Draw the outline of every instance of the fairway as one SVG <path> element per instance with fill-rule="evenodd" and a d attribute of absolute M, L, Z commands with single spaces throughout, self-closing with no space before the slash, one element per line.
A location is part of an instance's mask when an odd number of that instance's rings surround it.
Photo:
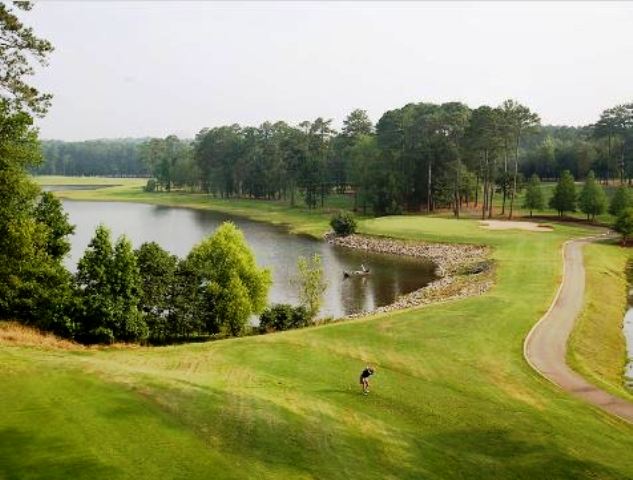
<path fill-rule="evenodd" d="M 70 351 L 4 346 L 0 350 L 2 398 L 0 478 L 17 478 L 369 478 L 559 479 L 575 478 L 625 479 L 633 477 L 633 428 L 559 391 L 531 370 L 522 357 L 523 338 L 552 301 L 561 273 L 560 246 L 565 239 L 586 234 L 587 230 L 555 224 L 553 232 L 487 231 L 475 221 L 412 217 L 387 217 L 361 222 L 363 233 L 433 241 L 484 243 L 492 246 L 496 267 L 496 285 L 487 295 L 433 306 L 279 334 L 173 347 Z M 357 376 L 368 361 L 378 368 L 369 397 L 360 396 Z"/>

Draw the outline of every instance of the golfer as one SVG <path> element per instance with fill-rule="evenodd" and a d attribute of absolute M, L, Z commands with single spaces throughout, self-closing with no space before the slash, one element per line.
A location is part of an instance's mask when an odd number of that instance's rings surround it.
<path fill-rule="evenodd" d="M 372 367 L 368 366 L 361 372 L 360 377 L 360 383 L 362 387 L 362 393 L 366 396 L 369 392 L 369 379 L 373 374 L 374 376 L 375 371 Z"/>

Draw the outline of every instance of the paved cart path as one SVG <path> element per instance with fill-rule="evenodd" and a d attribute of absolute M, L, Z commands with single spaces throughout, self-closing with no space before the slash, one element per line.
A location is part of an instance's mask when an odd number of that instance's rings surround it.
<path fill-rule="evenodd" d="M 568 366 L 566 362 L 567 342 L 576 320 L 582 311 L 585 282 L 585 271 L 583 261 L 582 246 L 592 239 L 568 241 L 563 247 L 564 265 L 564 275 L 559 291 L 548 311 L 540 321 L 533 327 L 525 341 L 524 354 L 529 364 L 543 376 L 566 391 L 628 422 L 633 423 L 633 403 L 610 394 L 590 383 Z"/>

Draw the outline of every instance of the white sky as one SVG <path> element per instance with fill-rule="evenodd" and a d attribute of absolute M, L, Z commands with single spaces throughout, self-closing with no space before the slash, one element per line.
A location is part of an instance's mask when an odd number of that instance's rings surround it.
<path fill-rule="evenodd" d="M 197 2 L 41 2 L 24 18 L 40 36 L 50 39 L 56 47 L 48 67 L 37 76 L 37 85 L 55 95 L 53 107 L 40 125 L 42 138 L 75 139 L 177 135 L 191 137 L 202 128 L 233 123 L 257 125 L 265 120 L 285 120 L 292 123 L 321 116 L 334 119 L 337 127 L 353 108 L 365 108 L 375 122 L 384 111 L 411 102 L 461 100 L 474 107 L 484 103 L 494 106 L 506 98 L 515 98 L 539 113 L 545 123 L 578 125 L 593 122 L 604 108 L 633 99 L 633 3 L 575 2 L 406 3 L 262 2 L 243 3 Z"/>

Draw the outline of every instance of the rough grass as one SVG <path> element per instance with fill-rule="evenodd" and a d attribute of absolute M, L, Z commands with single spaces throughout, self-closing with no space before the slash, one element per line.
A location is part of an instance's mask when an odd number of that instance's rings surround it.
<path fill-rule="evenodd" d="M 23 346 L 58 349 L 69 350 L 76 350 L 86 348 L 81 345 L 58 337 L 50 333 L 42 332 L 34 328 L 22 325 L 16 322 L 0 322 L 0 345 L 9 346 Z"/>
<path fill-rule="evenodd" d="M 633 252 L 614 243 L 600 243 L 584 246 L 584 256 L 586 272 L 586 289 L 584 309 L 571 335 L 568 346 L 568 361 L 571 366 L 593 383 L 610 392 L 633 401 L 633 395 L 624 385 L 624 370 L 627 358 L 625 341 L 622 332 L 622 324 L 627 305 L 627 282 L 625 268 L 628 260 Z"/>
<path fill-rule="evenodd" d="M 392 217 L 361 222 L 361 231 L 410 239 L 484 243 L 494 246 L 498 284 L 484 296 L 341 323 L 271 335 L 173 347 L 67 352 L 12 346 L 0 346 L 0 442 L 0 478 L 197 478 L 530 479 L 624 479 L 633 477 L 633 428 L 563 393 L 532 371 L 522 357 L 522 339 L 551 302 L 561 275 L 560 248 L 564 239 L 587 232 L 570 226 L 555 226 L 553 232 L 486 231 L 474 221 L 456 221 L 438 218 Z M 358 374 L 368 361 L 378 367 L 369 397 L 359 394 Z"/>

